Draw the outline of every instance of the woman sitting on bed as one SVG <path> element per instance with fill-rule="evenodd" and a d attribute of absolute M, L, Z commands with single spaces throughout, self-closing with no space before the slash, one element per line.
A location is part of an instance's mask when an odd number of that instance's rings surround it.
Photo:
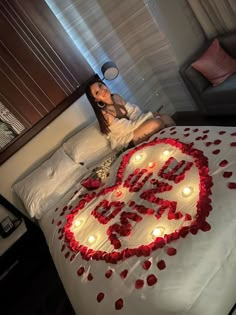
<path fill-rule="evenodd" d="M 109 89 L 103 82 L 98 79 L 87 87 L 86 92 L 87 97 L 93 108 L 99 123 L 101 132 L 107 135 L 110 141 L 112 149 L 120 149 L 134 146 L 146 140 L 155 133 L 163 128 L 175 125 L 175 123 L 171 117 L 167 115 L 162 115 L 156 112 L 154 113 L 149 112 L 147 113 L 142 113 L 138 107 L 125 101 L 119 94 L 111 94 Z"/>

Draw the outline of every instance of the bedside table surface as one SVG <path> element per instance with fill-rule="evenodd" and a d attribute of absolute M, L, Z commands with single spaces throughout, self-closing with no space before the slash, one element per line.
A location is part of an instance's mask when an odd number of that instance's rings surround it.
<path fill-rule="evenodd" d="M 24 221 L 23 219 L 21 223 L 12 234 L 5 238 L 0 237 L 0 256 L 1 256 L 17 241 L 27 232 L 27 228 Z"/>

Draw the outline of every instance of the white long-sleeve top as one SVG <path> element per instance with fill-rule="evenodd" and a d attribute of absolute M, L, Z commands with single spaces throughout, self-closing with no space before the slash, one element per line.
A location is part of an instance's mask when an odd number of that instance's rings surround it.
<path fill-rule="evenodd" d="M 128 102 L 124 105 L 127 111 L 127 116 L 129 120 L 125 118 L 118 119 L 120 118 L 115 118 L 111 125 L 109 126 L 110 132 L 108 135 L 108 138 L 111 144 L 112 149 L 120 150 L 121 149 L 127 147 L 130 142 L 133 138 L 133 134 L 134 130 L 140 126 L 141 124 L 150 119 L 153 118 L 153 114 L 150 112 L 146 113 L 142 113 L 138 106 L 131 104 Z"/>

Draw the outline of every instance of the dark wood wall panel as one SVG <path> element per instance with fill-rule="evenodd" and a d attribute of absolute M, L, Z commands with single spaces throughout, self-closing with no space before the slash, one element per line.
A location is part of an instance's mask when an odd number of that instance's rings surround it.
<path fill-rule="evenodd" d="M 39 112 L 36 107 L 34 107 L 32 103 L 28 100 L 19 88 L 20 87 L 16 86 L 2 70 L 1 64 L 1 60 L 0 63 L 0 75 L 1 89 L 1 93 L 4 98 L 8 100 L 8 104 L 11 104 L 11 106 L 7 108 L 16 116 L 16 118 L 20 120 L 20 117 L 23 116 L 31 126 L 35 124 L 38 121 L 43 118 L 44 115 Z M 9 95 L 8 91 L 11 91 L 11 95 Z M 5 105 L 5 101 L 2 101 L 4 105 Z"/>
<path fill-rule="evenodd" d="M 44 116 L 51 110 L 56 106 L 50 102 L 46 94 L 42 93 L 39 87 L 30 77 L 21 66 L 18 62 L 16 58 L 8 52 L 7 54 L 4 46 L 3 48 L 0 41 L 0 67 L 1 71 L 5 74 L 7 80 L 11 81 L 14 86 L 20 90 L 22 94 L 32 105 L 36 109 Z M 5 92 L 6 96 L 8 93 L 8 89 Z M 5 78 L 4 78 L 2 84 L 3 86 Z M 17 103 L 16 106 L 17 109 Z"/>
<path fill-rule="evenodd" d="M 42 102 L 45 102 L 45 107 L 49 106 L 50 111 L 51 105 L 55 106 L 65 98 L 68 94 L 64 92 L 60 85 L 56 81 L 51 70 L 47 66 L 42 59 L 33 42 L 29 42 L 28 38 L 24 38 L 25 34 L 20 33 L 21 30 L 16 28 L 11 25 L 4 12 L 1 12 L 0 18 L 2 18 L 2 28 L 0 31 L 1 40 L 6 50 L 6 54 L 11 55 L 17 62 L 20 66 L 23 71 L 19 73 L 27 86 L 30 83 L 32 87 L 29 86 L 33 94 L 35 90 L 39 90 L 40 94 L 38 97 L 40 100 L 42 96 Z M 17 72 L 19 71 L 18 67 L 17 69 L 13 69 Z M 44 98 L 46 93 L 48 100 Z"/>
<path fill-rule="evenodd" d="M 67 96 L 74 90 L 73 86 L 68 79 L 59 68 L 57 63 L 57 57 L 56 59 L 54 51 L 51 57 L 48 51 L 52 50 L 52 47 L 45 41 L 43 36 L 35 26 L 30 18 L 25 11 L 21 9 L 20 4 L 17 4 L 17 8 L 13 6 L 12 3 L 9 2 L 4 5 L 4 13 L 14 28 L 16 32 L 28 46 L 29 49 L 36 55 L 38 59 L 64 92 Z M 42 45 L 38 39 L 38 38 L 42 38 Z M 49 49 L 44 49 L 47 47 Z M 59 60 L 59 64 L 61 63 Z"/>
<path fill-rule="evenodd" d="M 20 12 L 25 21 L 27 16 L 32 23 L 30 28 L 38 31 L 33 34 L 48 53 L 50 57 L 54 58 L 56 63 L 70 81 L 74 88 L 77 88 L 81 84 L 89 79 L 94 73 L 92 69 L 64 29 L 60 23 L 56 18 L 44 0 L 12 0 L 16 5 L 18 12 Z"/>
<path fill-rule="evenodd" d="M 13 140 L 14 144 L 9 146 L 0 153 L 0 163 L 10 156 L 64 110 L 70 105 L 70 101 L 74 99 L 74 95 L 79 95 L 84 88 L 84 83 L 94 76 L 94 72 L 52 12 L 44 0 L 0 0 L 0 100 L 26 128 L 23 135 Z"/>

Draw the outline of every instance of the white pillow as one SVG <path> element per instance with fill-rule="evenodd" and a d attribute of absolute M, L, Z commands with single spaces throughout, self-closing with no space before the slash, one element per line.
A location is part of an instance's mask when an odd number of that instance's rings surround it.
<path fill-rule="evenodd" d="M 26 209 L 31 217 L 35 217 L 40 220 L 41 215 L 55 205 L 63 196 L 76 182 L 80 178 L 86 173 L 87 169 L 71 160 L 64 152 L 63 148 L 59 148 L 51 157 L 22 180 L 13 185 L 14 190 L 23 202 Z"/>
<path fill-rule="evenodd" d="M 88 168 L 93 166 L 97 164 L 97 162 L 104 158 L 114 151 L 111 148 L 110 144 L 106 136 L 101 133 L 97 120 L 84 129 L 80 131 L 73 136 L 62 145 L 66 153 L 77 163 L 84 163 Z"/>

